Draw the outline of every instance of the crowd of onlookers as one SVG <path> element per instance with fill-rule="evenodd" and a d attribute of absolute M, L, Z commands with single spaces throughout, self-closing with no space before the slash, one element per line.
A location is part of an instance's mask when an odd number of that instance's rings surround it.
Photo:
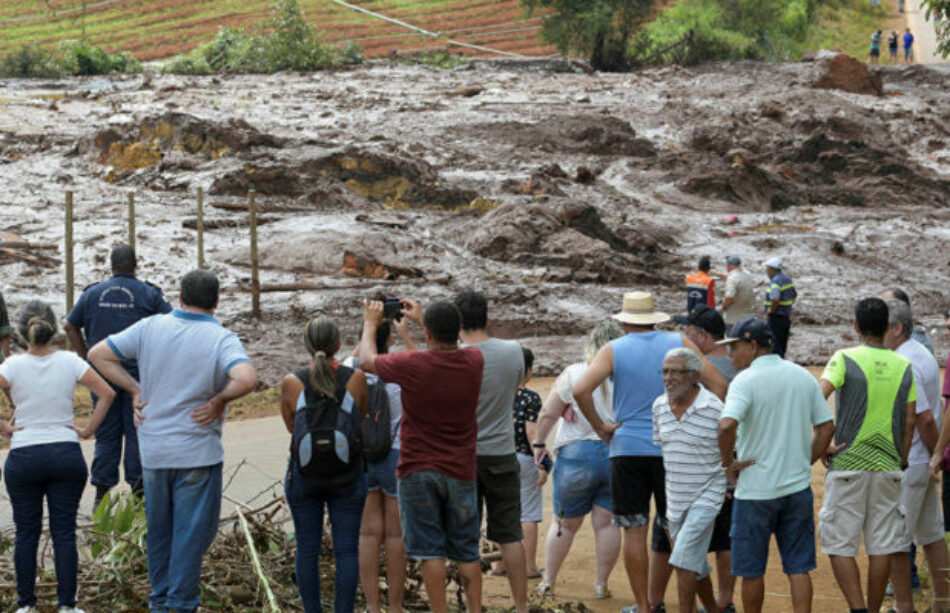
<path fill-rule="evenodd" d="M 909 64 L 914 62 L 914 42 L 915 38 L 908 26 L 902 36 L 897 30 L 892 30 L 887 40 L 889 59 L 890 64 L 896 64 L 900 62 L 899 49 L 903 48 L 903 62 Z M 874 64 L 880 64 L 881 48 L 884 41 L 882 30 L 877 30 L 870 35 L 869 59 L 869 63 Z"/>
<path fill-rule="evenodd" d="M 296 579 L 305 611 L 322 611 L 319 561 L 328 517 L 335 559 L 334 611 L 354 611 L 360 583 L 370 612 L 382 611 L 379 564 L 384 553 L 389 611 L 401 611 L 408 558 L 418 560 L 431 611 L 447 611 L 446 560 L 456 562 L 468 609 L 479 611 L 482 591 L 482 524 L 495 552 L 492 573 L 507 577 L 515 610 L 527 612 L 529 578 L 542 597 L 555 593 L 560 569 L 588 514 L 597 551 L 593 597 L 610 599 L 609 576 L 620 554 L 636 602 L 623 611 L 665 612 L 664 595 L 674 572 L 680 610 L 733 611 L 736 578 L 740 576 L 743 611 L 762 611 L 769 546 L 774 534 L 796 612 L 811 610 L 816 555 L 812 465 L 820 460 L 828 467 L 817 535 L 851 611 L 879 611 L 890 578 L 897 613 L 912 612 L 913 543 L 924 549 L 933 587 L 933 611 L 950 611 L 944 520 L 936 484 L 950 436 L 943 413 L 950 398 L 950 374 L 940 390 L 939 367 L 925 332 L 915 324 L 907 295 L 898 289 L 856 303 L 853 326 L 861 344 L 835 352 L 818 379 L 784 357 L 796 291 L 779 258 L 768 260 L 764 311 L 753 307 L 752 281 L 737 256 L 729 256 L 721 314 L 707 257 L 687 280 L 687 314 L 672 317 L 658 310 L 650 292 L 624 293 L 621 310 L 589 331 L 583 356 L 559 374 L 546 400 L 528 388 L 535 357 L 517 342 L 492 337 L 488 302 L 483 294 L 470 290 L 424 306 L 410 299 L 365 302 L 360 344 L 341 360 L 341 331 L 333 318 L 315 317 L 302 332 L 310 361 L 282 379 L 280 412 L 291 438 L 285 488 L 296 540 Z M 78 440 L 97 435 L 92 475 L 98 507 L 117 483 L 124 441 L 124 477 L 145 502 L 151 611 L 193 611 L 198 607 L 201 561 L 216 534 L 221 502 L 223 449 L 220 437 L 228 403 L 254 390 L 258 377 L 237 336 L 213 318 L 219 299 L 218 279 L 200 269 L 182 277 L 179 308 L 171 309 L 159 289 L 135 278 L 135 251 L 120 245 L 112 251 L 112 278 L 86 288 L 64 326 L 73 351 L 56 350 L 56 320 L 49 306 L 34 300 L 21 307 L 14 327 L 0 308 L 0 339 L 14 333 L 26 350 L 0 363 L 0 382 L 14 410 L 2 433 L 12 438 L 4 473 L 16 525 L 14 553 L 19 611 L 36 611 L 36 566 L 44 499 L 48 506 L 61 612 L 76 611 L 77 573 L 76 516 L 88 473 Z M 554 518 L 544 539 L 544 570 L 537 565 L 543 484 L 552 477 Z M 95 409 L 84 428 L 74 427 L 73 391 L 77 382 L 92 391 Z M 866 592 L 856 560 L 863 536 L 868 557 Z M 415 347 L 412 325 L 421 329 L 426 347 Z M 673 332 L 658 328 L 672 319 L 683 327 Z M 406 350 L 390 352 L 398 335 Z M 835 394 L 834 415 L 826 401 Z"/>

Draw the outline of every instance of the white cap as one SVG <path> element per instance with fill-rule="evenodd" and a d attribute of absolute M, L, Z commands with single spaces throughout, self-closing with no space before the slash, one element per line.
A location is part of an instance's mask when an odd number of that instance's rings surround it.
<path fill-rule="evenodd" d="M 778 270 L 782 269 L 782 259 L 779 257 L 773 257 L 765 262 L 765 266 Z"/>

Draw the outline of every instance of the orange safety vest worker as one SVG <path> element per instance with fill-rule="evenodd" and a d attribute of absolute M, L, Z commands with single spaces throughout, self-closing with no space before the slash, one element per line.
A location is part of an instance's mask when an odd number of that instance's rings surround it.
<path fill-rule="evenodd" d="M 716 305 L 714 290 L 715 280 L 703 271 L 699 271 L 686 277 L 685 281 L 687 292 L 687 312 L 691 311 L 693 307 L 699 304 L 705 304 L 714 309 Z"/>

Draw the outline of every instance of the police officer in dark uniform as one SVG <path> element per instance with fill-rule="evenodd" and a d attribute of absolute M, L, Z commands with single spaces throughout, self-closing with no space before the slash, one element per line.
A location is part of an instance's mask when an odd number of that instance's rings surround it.
<path fill-rule="evenodd" d="M 113 248 L 110 256 L 113 276 L 109 280 L 88 286 L 67 317 L 65 331 L 77 354 L 85 360 L 88 348 L 109 336 L 123 330 L 140 320 L 155 314 L 171 312 L 172 308 L 166 301 L 160 288 L 135 278 L 136 260 L 135 251 L 131 246 L 122 244 Z M 122 455 L 122 441 L 125 437 L 124 471 L 126 480 L 134 491 L 141 491 L 142 470 L 136 430 L 133 420 L 132 397 L 122 389 L 114 388 L 116 392 L 115 400 L 96 434 L 95 450 L 91 473 L 91 481 L 96 487 L 96 508 L 105 494 L 119 482 L 119 462 Z M 123 361 L 123 366 L 138 379 L 137 362 Z"/>

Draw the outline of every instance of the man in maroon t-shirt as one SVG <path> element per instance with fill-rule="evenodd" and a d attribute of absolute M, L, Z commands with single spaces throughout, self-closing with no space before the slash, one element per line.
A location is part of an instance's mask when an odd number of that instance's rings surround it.
<path fill-rule="evenodd" d="M 456 561 L 464 584 L 469 611 L 481 611 L 481 580 L 476 472 L 477 407 L 485 359 L 476 347 L 460 349 L 458 345 L 461 317 L 455 305 L 447 301 L 432 303 L 424 312 L 417 303 L 405 299 L 401 315 L 424 327 L 427 350 L 377 355 L 375 339 L 377 328 L 383 320 L 383 302 L 369 301 L 364 304 L 364 322 L 360 348 L 359 363 L 362 370 L 379 375 L 384 381 L 401 385 L 403 414 L 400 432 L 400 455 L 397 467 L 399 507 L 407 556 L 422 561 L 421 569 L 432 612 L 447 612 L 445 559 Z"/>

